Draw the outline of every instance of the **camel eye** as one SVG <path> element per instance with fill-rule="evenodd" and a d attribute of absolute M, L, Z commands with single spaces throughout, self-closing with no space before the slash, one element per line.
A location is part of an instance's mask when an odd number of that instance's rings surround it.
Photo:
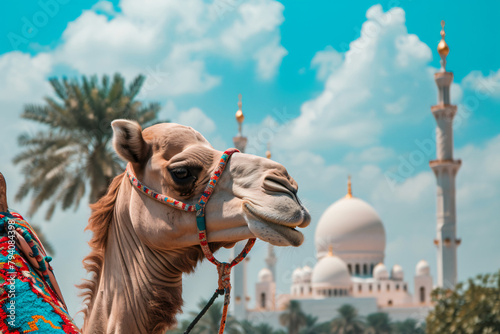
<path fill-rule="evenodd" d="M 170 172 L 175 181 L 185 180 L 191 176 L 192 176 L 191 172 L 186 168 L 182 167 L 180 167 L 175 169 Z"/>

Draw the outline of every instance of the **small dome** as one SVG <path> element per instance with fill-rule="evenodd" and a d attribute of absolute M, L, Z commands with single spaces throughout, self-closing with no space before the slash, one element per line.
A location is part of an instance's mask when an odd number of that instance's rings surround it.
<path fill-rule="evenodd" d="M 301 268 L 298 268 L 294 270 L 292 274 L 292 279 L 293 283 L 298 283 L 302 281 L 302 276 L 303 272 Z"/>
<path fill-rule="evenodd" d="M 337 201 L 327 208 L 320 219 L 315 232 L 315 242 L 318 259 L 320 259 L 328 254 L 328 249 L 331 244 L 335 254 L 342 258 L 349 255 L 373 257 L 383 260 L 385 248 L 386 238 L 383 223 L 374 208 L 364 201 L 355 197 L 346 197 Z"/>
<path fill-rule="evenodd" d="M 258 281 L 261 282 L 272 282 L 273 280 L 273 275 L 271 271 L 267 268 L 264 268 L 260 270 L 258 276 Z"/>
<path fill-rule="evenodd" d="M 302 268 L 302 280 L 308 282 L 310 282 L 312 277 L 313 269 L 310 267 L 308 266 L 306 266 Z"/>
<path fill-rule="evenodd" d="M 385 265 L 382 263 L 378 263 L 374 268 L 373 273 L 373 277 L 377 280 L 386 280 L 389 278 L 389 274 L 387 269 Z"/>
<path fill-rule="evenodd" d="M 347 265 L 339 257 L 335 256 L 326 256 L 319 261 L 315 266 L 312 273 L 312 285 L 318 287 L 336 287 L 349 288 L 351 285 L 351 277 L 348 271 Z"/>
<path fill-rule="evenodd" d="M 391 278 L 397 280 L 403 280 L 404 278 L 404 274 L 403 270 L 401 266 L 396 264 L 397 265 L 394 265 L 391 271 Z"/>
<path fill-rule="evenodd" d="M 416 266 L 416 275 L 419 276 L 426 276 L 430 274 L 430 267 L 426 260 L 422 260 L 418 262 Z"/>

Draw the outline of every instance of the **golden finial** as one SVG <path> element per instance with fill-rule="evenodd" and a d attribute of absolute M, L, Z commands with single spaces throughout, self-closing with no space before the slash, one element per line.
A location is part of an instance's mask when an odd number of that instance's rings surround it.
<path fill-rule="evenodd" d="M 330 244 L 328 248 L 328 255 L 329 257 L 333 256 L 333 246 Z"/>
<path fill-rule="evenodd" d="M 268 159 L 272 159 L 271 158 L 270 143 L 268 143 L 267 147 L 266 156 Z"/>
<path fill-rule="evenodd" d="M 239 124 L 243 123 L 245 117 L 242 111 L 242 96 L 240 93 L 238 97 L 239 98 L 238 105 L 238 109 L 236 113 L 236 119 Z"/>
<path fill-rule="evenodd" d="M 350 198 L 354 197 L 352 195 L 352 191 L 351 176 L 349 175 L 348 177 L 347 192 L 346 198 Z"/>
<path fill-rule="evenodd" d="M 442 61 L 441 60 L 442 70 L 444 71 L 446 67 L 446 58 L 449 53 L 449 48 L 445 40 L 445 32 L 444 28 L 445 26 L 445 22 L 443 19 L 441 22 L 442 29 L 440 33 L 441 35 L 441 40 L 438 45 L 437 49 Z"/>
<path fill-rule="evenodd" d="M 241 137 L 242 135 L 242 124 L 244 120 L 244 115 L 242 111 L 242 94 L 239 94 L 238 97 L 239 101 L 238 102 L 238 109 L 235 116 L 238 123 L 238 127 L 239 131 L 238 136 Z"/>

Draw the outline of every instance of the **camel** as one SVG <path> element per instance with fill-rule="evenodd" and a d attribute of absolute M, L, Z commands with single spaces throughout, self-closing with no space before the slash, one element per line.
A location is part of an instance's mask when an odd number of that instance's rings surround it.
<path fill-rule="evenodd" d="M 176 325 L 175 316 L 182 311 L 182 274 L 192 272 L 204 256 L 199 243 L 195 214 L 166 205 L 138 190 L 124 172 L 113 180 L 104 196 L 97 202 L 91 205 L 92 213 L 87 227 L 93 234 L 90 244 L 92 251 L 82 262 L 91 277 L 80 285 L 84 299 L 84 318 L 83 333 L 162 333 Z M 234 153 L 229 159 L 205 208 L 205 214 L 208 246 L 213 253 L 222 247 L 231 248 L 239 241 L 255 237 L 277 246 L 300 246 L 304 239 L 303 234 L 295 228 L 306 228 L 310 222 L 310 214 L 297 198 L 298 185 L 282 165 L 269 159 L 242 153 Z M 117 154 L 126 161 L 131 174 L 154 191 L 191 205 L 198 201 L 220 160 L 222 152 L 215 150 L 201 134 L 192 128 L 172 123 L 162 123 L 143 129 L 136 121 L 116 120 L 112 122 L 113 134 L 113 146 Z"/>

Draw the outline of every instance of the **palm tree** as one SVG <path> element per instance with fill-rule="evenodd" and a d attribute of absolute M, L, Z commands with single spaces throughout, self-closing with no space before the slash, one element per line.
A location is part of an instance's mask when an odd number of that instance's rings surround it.
<path fill-rule="evenodd" d="M 380 312 L 369 314 L 366 318 L 366 322 L 367 328 L 365 332 L 367 334 L 391 334 L 391 325 L 389 317 L 387 313 Z"/>
<path fill-rule="evenodd" d="M 218 333 L 222 314 L 223 302 L 215 302 L 208 310 L 194 327 L 191 333 L 196 334 L 207 334 Z M 241 333 L 239 324 L 232 316 L 228 315 L 226 322 L 226 328 L 225 332 L 229 334 L 234 333 Z M 198 306 L 200 310 L 207 304 L 207 300 L 201 300 Z M 197 316 L 199 312 L 190 312 L 190 314 L 193 318 Z"/>
<path fill-rule="evenodd" d="M 300 334 L 329 334 L 330 332 L 330 327 L 331 327 L 329 322 L 323 323 L 317 323 L 318 317 L 315 317 L 309 314 L 306 314 L 306 323 L 305 328 L 300 331 Z"/>
<path fill-rule="evenodd" d="M 58 202 L 64 211 L 73 206 L 76 211 L 82 197 L 86 194 L 86 188 L 89 187 L 89 202 L 94 203 L 105 193 L 111 180 L 123 170 L 124 166 L 112 149 L 110 143 L 112 136 L 111 121 L 117 118 L 133 119 L 146 126 L 156 120 L 160 107 L 157 103 L 143 104 L 135 99 L 145 79 L 142 75 L 137 76 L 127 88 L 124 78 L 116 73 L 112 79 L 104 75 L 99 82 L 97 76 L 87 77 L 83 76 L 81 81 L 53 78 L 49 81 L 57 98 L 45 97 L 44 105 L 26 105 L 22 117 L 46 125 L 44 129 L 33 135 L 23 134 L 18 137 L 19 145 L 26 148 L 14 158 L 14 164 L 22 164 L 22 172 L 25 177 L 24 182 L 16 195 L 16 200 L 21 200 L 31 192 L 32 198 L 28 215 L 34 214 L 43 203 L 51 200 L 46 215 L 47 220 L 51 218 Z"/>
<path fill-rule="evenodd" d="M 255 327 L 250 321 L 246 320 L 243 320 L 239 322 L 239 325 L 241 329 L 241 333 L 244 334 L 257 334 Z"/>
<path fill-rule="evenodd" d="M 301 327 L 304 327 L 306 324 L 306 316 L 301 309 L 300 304 L 298 301 L 293 300 L 289 302 L 287 310 L 280 315 L 280 322 L 283 326 L 287 328 L 289 334 L 298 334 Z"/>
<path fill-rule="evenodd" d="M 331 333 L 340 334 L 359 334 L 363 333 L 364 325 L 361 319 L 359 318 L 357 310 L 351 305 L 346 304 L 342 306 L 338 309 L 339 316 L 332 321 L 331 326 Z"/>
<path fill-rule="evenodd" d="M 276 333 L 273 327 L 266 323 L 262 323 L 254 327 L 255 329 L 255 333 L 262 334 L 274 334 Z"/>
<path fill-rule="evenodd" d="M 425 334 L 425 325 L 421 324 L 415 320 L 413 319 L 407 319 L 407 320 L 400 322 L 396 322 L 392 324 L 393 333 L 398 334 Z"/>

